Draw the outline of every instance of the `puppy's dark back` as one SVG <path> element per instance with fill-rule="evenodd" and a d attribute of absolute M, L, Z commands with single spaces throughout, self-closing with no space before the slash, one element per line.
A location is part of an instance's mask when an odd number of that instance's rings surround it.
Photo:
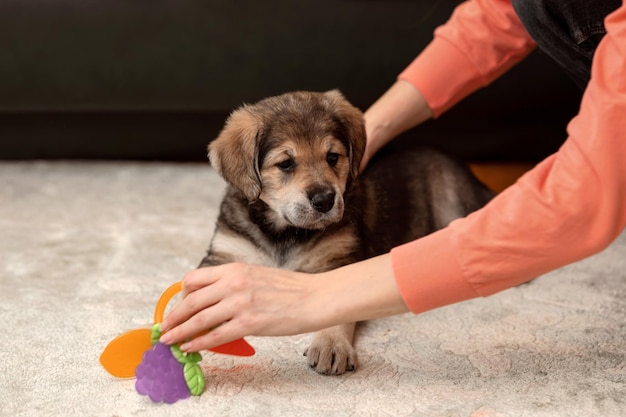
<path fill-rule="evenodd" d="M 394 247 L 426 235 L 444 227 L 453 219 L 463 217 L 485 205 L 493 196 L 492 192 L 474 176 L 466 165 L 442 153 L 430 148 L 416 148 L 406 151 L 382 151 L 372 160 L 360 178 L 361 193 L 365 194 L 363 212 L 363 236 L 368 256 L 373 256 L 387 252 Z"/>

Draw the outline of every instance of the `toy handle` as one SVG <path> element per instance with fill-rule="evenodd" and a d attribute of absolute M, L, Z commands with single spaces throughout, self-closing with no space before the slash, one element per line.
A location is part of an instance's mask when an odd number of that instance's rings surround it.
<path fill-rule="evenodd" d="M 166 307 L 169 302 L 173 297 L 173 296 L 182 291 L 183 287 L 183 281 L 178 281 L 170 286 L 163 292 L 156 305 L 154 315 L 154 323 L 161 323 L 163 320 Z"/>

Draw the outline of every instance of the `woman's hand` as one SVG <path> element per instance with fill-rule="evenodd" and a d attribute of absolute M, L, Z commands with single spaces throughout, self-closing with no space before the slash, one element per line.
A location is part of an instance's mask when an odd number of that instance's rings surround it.
<path fill-rule="evenodd" d="M 391 266 L 390 255 L 386 254 L 324 273 L 309 274 L 238 263 L 202 268 L 188 273 L 184 279 L 183 300 L 174 307 L 161 324 L 163 334 L 161 341 L 167 344 L 179 343 L 211 329 L 207 334 L 199 336 L 183 344 L 181 348 L 186 351 L 196 351 L 212 348 L 248 335 L 263 336 L 278 336 L 291 335 L 320 330 L 334 325 L 387 316 L 408 311 L 398 291 Z"/>
<path fill-rule="evenodd" d="M 237 263 L 218 266 L 202 268 L 188 273 L 183 280 L 183 300 L 172 309 L 161 325 L 163 334 L 161 341 L 167 344 L 177 343 L 188 339 L 209 329 L 213 330 L 184 344 L 181 349 L 188 351 L 196 351 L 220 345 L 247 335 L 276 336 L 296 334 L 320 329 L 325 326 L 320 322 L 318 307 L 310 305 L 318 300 L 311 297 L 316 291 L 314 275 Z M 315 316 L 318 323 L 313 322 Z"/>

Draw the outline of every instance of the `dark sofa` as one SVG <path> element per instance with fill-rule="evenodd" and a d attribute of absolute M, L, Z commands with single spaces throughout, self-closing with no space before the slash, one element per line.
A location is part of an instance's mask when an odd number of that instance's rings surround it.
<path fill-rule="evenodd" d="M 431 39 L 434 28 L 446 21 L 458 0 L 229 1 L 189 0 L 60 0 L 44 2 L 33 0 L 3 0 L 0 4 L 0 159 L 67 158 L 93 158 L 159 160 L 204 160 L 206 143 L 216 135 L 229 112 L 240 104 L 292 90 L 317 90 L 340 89 L 355 106 L 365 109 L 394 82 L 397 75 Z M 468 98 L 438 120 L 430 122 L 395 141 L 393 147 L 409 146 L 415 142 L 440 144 L 467 159 L 507 159 L 534 160 L 554 151 L 565 137 L 565 124 L 576 112 L 580 95 L 569 80 L 543 54 L 537 52 L 492 85 Z"/>

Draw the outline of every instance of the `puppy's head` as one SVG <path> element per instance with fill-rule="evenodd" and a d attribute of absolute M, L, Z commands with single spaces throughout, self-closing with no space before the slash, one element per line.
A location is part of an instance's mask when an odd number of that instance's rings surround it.
<path fill-rule="evenodd" d="M 269 98 L 252 105 L 245 105 L 232 113 L 220 135 L 209 146 L 209 159 L 211 164 L 227 182 L 242 192 L 251 203 L 259 199 L 267 204 L 274 214 L 272 220 L 276 226 L 291 226 L 310 229 L 320 229 L 342 219 L 344 206 L 343 194 L 358 174 L 359 166 L 365 148 L 366 138 L 362 113 L 348 102 L 339 91 L 333 90 L 325 93 L 297 92 Z"/>

